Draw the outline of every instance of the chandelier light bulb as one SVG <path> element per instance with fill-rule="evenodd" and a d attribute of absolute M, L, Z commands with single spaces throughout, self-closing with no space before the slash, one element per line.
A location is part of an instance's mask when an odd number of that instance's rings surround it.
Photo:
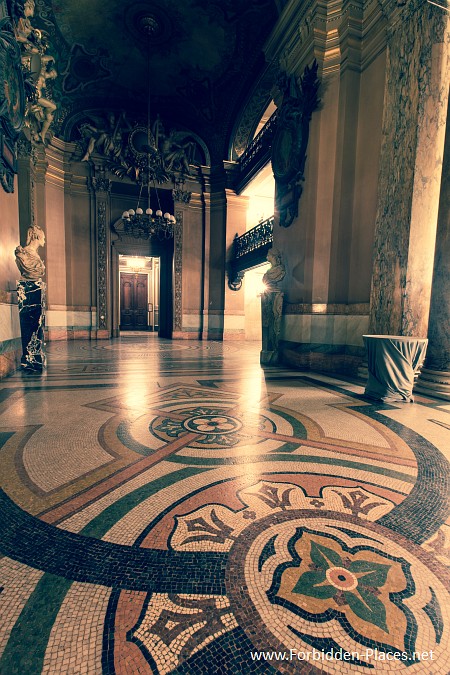
<path fill-rule="evenodd" d="M 151 208 L 147 208 L 146 210 L 146 214 L 151 216 L 153 214 L 153 210 Z"/>
<path fill-rule="evenodd" d="M 164 217 L 166 220 L 170 220 L 171 219 L 171 215 L 167 212 L 165 214 L 164 212 Z"/>
<path fill-rule="evenodd" d="M 161 217 L 163 215 L 161 210 L 159 208 L 156 212 L 156 216 L 159 217 Z"/>
<path fill-rule="evenodd" d="M 142 215 L 143 213 L 143 209 L 139 207 L 136 210 L 136 215 Z"/>
<path fill-rule="evenodd" d="M 124 211 L 122 215 L 123 220 L 124 219 L 128 219 L 130 214 L 129 213 L 128 211 Z"/>
<path fill-rule="evenodd" d="M 133 209 L 129 209 L 128 214 L 129 212 L 129 216 L 134 216 L 135 214 L 135 210 Z"/>

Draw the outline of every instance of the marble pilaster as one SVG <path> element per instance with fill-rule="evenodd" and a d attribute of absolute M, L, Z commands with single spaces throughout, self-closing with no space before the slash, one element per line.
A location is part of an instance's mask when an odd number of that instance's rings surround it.
<path fill-rule="evenodd" d="M 213 340 L 222 340 L 224 329 L 225 275 L 226 233 L 226 211 L 225 176 L 222 166 L 209 169 L 203 168 L 204 191 L 203 195 L 205 214 L 203 278 L 203 322 L 202 339 Z"/>
<path fill-rule="evenodd" d="M 232 291 L 225 281 L 225 305 L 224 328 L 224 340 L 234 340 L 245 339 L 245 294 L 243 288 L 238 291 Z M 226 251 L 228 256 L 232 255 L 233 251 L 233 243 L 235 235 L 242 235 L 246 230 L 246 225 L 248 202 L 248 197 L 238 195 L 231 190 L 226 190 L 227 213 Z"/>
<path fill-rule="evenodd" d="M 389 18 L 383 126 L 383 137 L 379 175 L 378 201 L 374 245 L 374 261 L 371 294 L 370 333 L 426 337 L 431 289 L 447 112 L 449 83 L 448 76 L 450 39 L 448 14 L 423 0 L 411 0 L 394 11 Z"/>

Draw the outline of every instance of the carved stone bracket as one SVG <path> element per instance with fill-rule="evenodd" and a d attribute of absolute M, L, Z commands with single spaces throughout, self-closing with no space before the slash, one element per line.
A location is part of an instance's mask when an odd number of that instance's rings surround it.
<path fill-rule="evenodd" d="M 272 146 L 272 166 L 276 184 L 275 197 L 275 219 L 281 227 L 289 227 L 298 214 L 298 203 L 302 193 L 310 122 L 312 113 L 319 105 L 318 91 L 320 83 L 317 77 L 318 64 L 315 60 L 311 67 L 306 67 L 303 75 L 298 82 L 294 76 L 282 76 L 277 85 L 278 93 L 275 93 L 274 99 L 278 107 L 277 127 Z"/>
<path fill-rule="evenodd" d="M 236 271 L 232 266 L 228 273 L 228 286 L 230 290 L 234 291 L 238 291 L 241 289 L 245 273 L 245 270 Z"/>

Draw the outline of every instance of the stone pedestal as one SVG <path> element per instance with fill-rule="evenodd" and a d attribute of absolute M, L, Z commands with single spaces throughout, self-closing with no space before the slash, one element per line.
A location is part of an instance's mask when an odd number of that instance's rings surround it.
<path fill-rule="evenodd" d="M 260 355 L 260 361 L 261 365 L 275 365 L 279 363 L 279 344 L 284 293 L 280 291 L 269 291 L 262 294 L 261 299 L 262 321 L 262 349 Z"/>
<path fill-rule="evenodd" d="M 46 286 L 44 282 L 40 280 L 34 281 L 24 281 L 22 280 L 17 282 L 18 301 L 22 346 L 21 367 L 28 371 L 42 372 L 46 365 L 46 357 L 44 349 L 44 322 L 45 292 Z"/>

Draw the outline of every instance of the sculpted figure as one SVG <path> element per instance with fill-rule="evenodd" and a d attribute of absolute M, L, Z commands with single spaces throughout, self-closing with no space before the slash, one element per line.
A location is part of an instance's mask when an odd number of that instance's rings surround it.
<path fill-rule="evenodd" d="M 36 104 L 32 106 L 31 110 L 37 123 L 37 129 L 34 133 L 35 140 L 45 142 L 45 136 L 54 118 L 54 113 L 58 106 L 49 98 L 47 98 L 46 83 L 48 79 L 55 79 L 58 74 L 54 66 L 54 60 L 52 56 L 42 56 L 41 61 L 41 69 L 36 83 L 37 99 Z"/>
<path fill-rule="evenodd" d="M 185 141 L 185 135 L 172 129 L 170 133 L 164 140 L 162 150 L 166 167 L 168 171 L 180 171 L 185 174 L 190 174 L 190 170 L 189 166 L 193 149 L 195 144 L 191 141 Z"/>
<path fill-rule="evenodd" d="M 35 225 L 28 229 L 26 244 L 24 247 L 19 246 L 15 249 L 16 263 L 18 268 L 21 273 L 21 278 L 24 280 L 36 281 L 42 278 L 45 273 L 45 266 L 38 252 L 38 248 L 45 246 L 45 234 L 41 228 Z"/>
<path fill-rule="evenodd" d="M 275 248 L 273 248 L 268 251 L 267 256 L 267 260 L 271 263 L 271 267 L 263 276 L 262 282 L 270 289 L 275 286 L 285 277 L 286 271 L 281 259 L 281 253 Z"/>
<path fill-rule="evenodd" d="M 117 119 L 114 113 L 109 113 L 105 123 L 100 118 L 98 121 L 94 120 L 95 124 L 86 123 L 80 127 L 80 133 L 83 137 L 88 139 L 88 141 L 85 153 L 81 161 L 88 161 L 94 149 L 119 163 L 122 152 L 123 138 L 123 125 L 125 121 L 125 114 L 122 112 Z M 127 128 L 130 128 L 128 123 Z"/>

